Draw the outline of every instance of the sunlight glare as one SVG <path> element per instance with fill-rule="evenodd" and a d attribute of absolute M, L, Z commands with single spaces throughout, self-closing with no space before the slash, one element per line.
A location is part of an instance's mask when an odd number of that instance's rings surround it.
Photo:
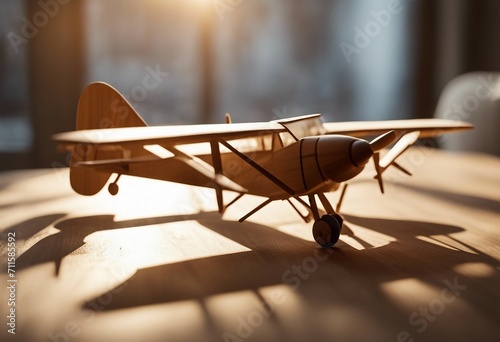
<path fill-rule="evenodd" d="M 469 262 L 458 265 L 454 267 L 454 271 L 464 276 L 474 278 L 486 278 L 494 276 L 496 272 L 494 267 L 485 263 L 477 262 Z"/>
<path fill-rule="evenodd" d="M 381 291 L 385 293 L 389 300 L 395 305 L 404 310 L 412 310 L 422 304 L 424 304 L 433 299 L 439 296 L 441 289 L 435 287 L 417 278 L 407 278 L 388 282 L 381 284 Z"/>
<path fill-rule="evenodd" d="M 202 258 L 250 251 L 250 249 L 235 242 L 203 226 L 195 220 L 158 224 L 138 227 L 101 231 L 91 234 L 84 239 L 85 244 L 80 251 L 84 250 L 105 258 L 118 260 L 122 263 L 137 268 L 144 268 Z M 214 241 L 208 245 L 207 241 Z"/>

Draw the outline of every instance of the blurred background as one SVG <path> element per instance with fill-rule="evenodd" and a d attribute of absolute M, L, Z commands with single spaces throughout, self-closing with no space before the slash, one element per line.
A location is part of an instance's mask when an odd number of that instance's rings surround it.
<path fill-rule="evenodd" d="M 2 0 L 0 4 L 0 170 L 41 167 L 59 167 L 66 164 L 66 155 L 58 154 L 50 136 L 54 133 L 73 130 L 79 94 L 88 83 L 98 81 L 108 82 L 124 94 L 149 124 L 221 123 L 226 112 L 231 113 L 234 122 L 263 121 L 310 113 L 323 113 L 325 121 L 371 120 L 433 117 L 441 94 L 446 84 L 458 75 L 472 71 L 488 71 L 480 82 L 494 84 L 487 78 L 500 70 L 500 2 L 495 0 L 312 0 L 306 1 L 260 0 Z M 154 79 L 154 84 L 144 82 L 145 78 Z"/>

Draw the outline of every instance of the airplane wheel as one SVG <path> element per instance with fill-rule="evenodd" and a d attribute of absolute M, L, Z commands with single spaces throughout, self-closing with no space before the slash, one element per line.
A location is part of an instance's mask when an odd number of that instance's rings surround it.
<path fill-rule="evenodd" d="M 341 228 L 342 219 L 339 215 L 336 214 L 332 215 L 325 215 L 315 222 L 313 226 L 313 236 L 316 242 L 324 248 L 331 248 L 339 240 Z M 335 217 L 335 216 L 339 216 L 339 220 Z"/>
<path fill-rule="evenodd" d="M 342 229 L 343 222 L 343 218 L 338 214 L 337 213 L 333 214 L 329 214 L 332 216 L 336 219 L 340 226 L 340 229 Z"/>
<path fill-rule="evenodd" d="M 108 187 L 108 191 L 110 194 L 114 196 L 115 195 L 118 193 L 119 189 L 118 185 L 115 183 L 110 183 Z"/>

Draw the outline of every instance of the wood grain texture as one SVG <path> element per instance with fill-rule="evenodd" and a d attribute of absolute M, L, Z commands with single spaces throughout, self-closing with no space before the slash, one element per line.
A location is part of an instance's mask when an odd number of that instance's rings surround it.
<path fill-rule="evenodd" d="M 318 249 L 311 235 L 311 225 L 303 222 L 286 202 L 274 202 L 242 224 L 234 222 L 263 199 L 247 195 L 230 207 L 222 217 L 218 213 L 214 191 L 166 182 L 122 176 L 120 193 L 113 198 L 104 190 L 94 197 L 76 195 L 69 186 L 67 169 L 8 172 L 0 175 L 0 230 L 16 232 L 17 256 L 17 335 L 9 336 L 3 323 L 0 333 L 1 340 L 26 341 L 372 341 L 397 341 L 399 336 L 409 336 L 418 341 L 497 341 L 500 331 L 498 324 L 500 292 L 500 193 L 500 159 L 478 154 L 453 154 L 412 147 L 399 161 L 415 175 L 407 178 L 391 167 L 384 174 L 386 195 L 380 195 L 373 169 L 366 169 L 358 180 L 350 184 L 342 207 L 345 223 L 338 247 L 328 252 Z M 6 284 L 6 244 L 0 244 L 1 283 Z M 0 316 L 7 317 L 6 290 L 2 285 L 0 292 Z M 340 193 L 330 193 L 328 197 L 334 204 Z"/>

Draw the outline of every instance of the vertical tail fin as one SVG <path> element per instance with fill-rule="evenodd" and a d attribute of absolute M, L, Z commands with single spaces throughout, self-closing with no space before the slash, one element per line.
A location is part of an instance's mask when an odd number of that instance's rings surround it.
<path fill-rule="evenodd" d="M 133 109 L 129 102 L 114 88 L 106 83 L 97 82 L 88 85 L 82 93 L 79 100 L 77 114 L 77 130 L 92 129 L 99 129 L 125 127 L 139 127 L 147 125 L 137 112 Z"/>
<path fill-rule="evenodd" d="M 85 88 L 80 97 L 77 111 L 76 130 L 113 128 L 126 127 L 139 127 L 147 125 L 137 112 L 133 109 L 131 105 L 116 89 L 105 83 L 98 82 L 90 84 Z M 70 178 L 71 186 L 77 193 L 90 196 L 99 192 L 107 182 L 112 173 L 95 168 L 77 166 L 79 162 L 91 160 L 99 160 L 120 158 L 124 157 L 124 152 L 119 146 L 115 147 L 111 146 L 102 147 L 88 146 L 77 146 L 73 152 L 71 157 Z"/>

